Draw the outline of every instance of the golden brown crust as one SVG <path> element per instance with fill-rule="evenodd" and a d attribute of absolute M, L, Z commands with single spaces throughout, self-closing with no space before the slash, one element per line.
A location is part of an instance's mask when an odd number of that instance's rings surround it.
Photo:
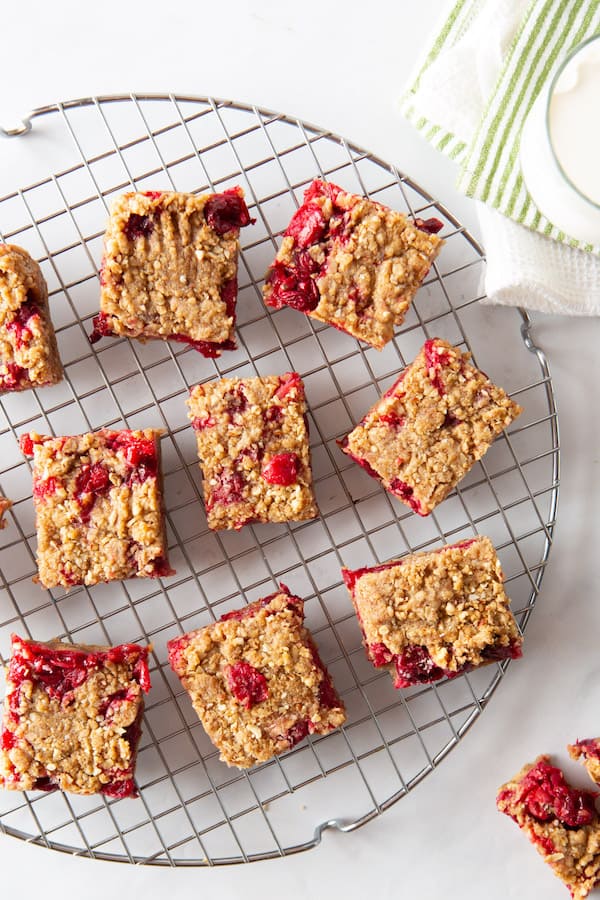
<path fill-rule="evenodd" d="M 12 505 L 12 501 L 0 495 L 0 529 L 2 529 L 6 526 L 6 522 L 4 518 L 4 514 L 10 509 Z"/>
<path fill-rule="evenodd" d="M 486 452 L 497 435 L 521 413 L 522 409 L 484 374 L 469 363 L 470 355 L 440 339 L 435 339 L 426 343 L 412 364 L 406 368 L 394 386 L 371 409 L 341 444 L 342 450 L 357 461 L 366 463 L 380 479 L 383 485 L 421 515 L 427 515 L 436 507 Z"/>
<path fill-rule="evenodd" d="M 55 384 L 61 381 L 63 373 L 55 335 L 50 316 L 47 286 L 38 263 L 22 248 L 14 245 L 0 243 L 0 394 L 9 391 L 18 391 Z"/>
<path fill-rule="evenodd" d="M 307 734 L 323 734 L 342 725 L 345 720 L 345 710 L 321 663 L 309 632 L 303 625 L 303 602 L 288 593 L 283 587 L 279 593 L 241 610 L 242 618 L 230 618 L 190 633 L 169 643 L 169 658 L 172 667 L 181 680 L 206 731 L 226 764 L 246 768 L 287 750 Z M 240 663 L 253 668 L 262 686 L 260 698 L 248 706 L 236 696 L 228 677 L 230 667 Z"/>
<path fill-rule="evenodd" d="M 436 666 L 447 672 L 454 672 L 491 662 L 490 649 L 501 656 L 503 647 L 515 654 L 522 641 L 504 590 L 500 564 L 491 541 L 484 536 L 432 551 L 413 554 L 370 570 L 343 570 L 363 632 L 366 646 L 383 645 L 394 658 L 410 647 L 425 647 Z"/>
<path fill-rule="evenodd" d="M 16 665 L 19 681 L 11 680 L 11 665 L 7 670 L 7 690 L 4 708 L 2 746 L 0 753 L 0 783 L 7 789 L 24 790 L 57 788 L 79 794 L 108 793 L 114 796 L 124 796 L 133 790 L 132 782 L 143 707 L 143 692 L 149 685 L 145 677 L 140 675 L 140 666 L 145 666 L 147 650 L 136 645 L 124 645 L 125 653 L 119 654 L 119 648 L 67 644 L 59 641 L 40 644 L 13 637 L 12 659 L 21 654 L 33 659 L 47 648 L 53 651 L 82 651 L 87 657 L 85 679 L 71 690 L 48 689 L 34 677 L 23 676 L 22 665 Z M 92 654 L 99 654 L 97 664 L 91 661 Z"/>
<path fill-rule="evenodd" d="M 169 575 L 163 513 L 160 468 L 160 430 L 147 429 L 136 431 L 104 431 L 64 437 L 48 437 L 32 433 L 28 436 L 33 456 L 34 497 L 38 543 L 37 554 L 39 581 L 47 588 L 80 584 L 92 585 L 100 582 L 135 577 Z M 132 443 L 140 442 L 155 459 L 143 457 L 135 466 L 127 448 Z"/>
<path fill-rule="evenodd" d="M 313 318 L 335 326 L 381 350 L 393 337 L 394 327 L 402 323 L 412 300 L 444 243 L 441 239 L 418 228 L 400 213 L 376 202 L 328 185 L 320 196 L 315 196 L 314 185 L 308 192 L 311 206 L 318 207 L 325 223 L 329 224 L 334 215 L 343 217 L 343 235 L 316 242 L 306 249 L 320 273 L 315 279 L 319 297 L 318 305 L 312 310 L 303 310 Z M 298 240 L 287 232 L 274 263 L 295 267 Z M 273 286 L 268 277 L 264 290 L 265 301 L 270 304 L 273 298 Z M 332 202 L 331 189 L 338 192 Z"/>
<path fill-rule="evenodd" d="M 591 824 L 574 827 L 566 826 L 557 818 L 550 816 L 544 822 L 531 815 L 520 796 L 521 783 L 532 769 L 540 764 L 552 764 L 549 756 L 541 755 L 533 763 L 525 765 L 512 779 L 501 787 L 497 799 L 498 809 L 511 817 L 527 836 L 555 873 L 568 887 L 574 900 L 584 900 L 600 879 L 600 823 L 596 815 Z"/>
<path fill-rule="evenodd" d="M 287 373 L 282 376 L 240 379 L 223 379 L 193 387 L 188 400 L 189 416 L 196 430 L 198 451 L 202 473 L 208 524 L 211 529 L 238 528 L 249 522 L 283 522 L 315 518 L 319 514 L 313 494 L 308 433 L 305 420 L 306 406 L 302 382 L 296 373 Z M 291 460 L 296 471 L 290 484 L 273 483 L 269 468 L 280 454 Z"/>
<path fill-rule="evenodd" d="M 237 227 L 220 236 L 206 221 L 203 209 L 213 195 L 197 195 L 175 192 L 125 193 L 112 206 L 105 239 L 100 308 L 112 333 L 143 339 L 183 336 L 191 342 L 225 343 L 233 337 L 234 315 L 223 295 L 224 286 L 236 278 L 239 243 Z"/>

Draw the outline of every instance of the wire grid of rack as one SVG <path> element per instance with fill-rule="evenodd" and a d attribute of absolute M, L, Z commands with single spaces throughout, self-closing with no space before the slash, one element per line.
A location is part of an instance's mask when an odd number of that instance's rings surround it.
<path fill-rule="evenodd" d="M 41 640 L 59 636 L 82 642 L 152 641 L 152 680 L 137 768 L 139 799 L 122 801 L 60 794 L 1 792 L 0 829 L 39 845 L 90 857 L 167 865 L 210 865 L 276 857 L 315 846 L 328 826 L 347 832 L 372 819 L 415 787 L 454 747 L 487 705 L 509 664 L 499 663 L 439 684 L 394 692 L 388 675 L 370 667 L 340 574 L 341 565 L 366 565 L 478 533 L 489 534 L 498 549 L 519 627 L 524 630 L 537 596 L 550 549 L 558 499 L 559 447 L 555 402 L 547 362 L 532 340 L 529 317 L 523 312 L 487 309 L 480 304 L 481 248 L 449 211 L 396 169 L 335 135 L 283 115 L 225 101 L 166 95 L 129 95 L 72 101 L 38 110 L 7 134 L 35 136 L 50 160 L 64 150 L 57 172 L 0 199 L 1 238 L 24 246 L 39 260 L 47 280 L 66 380 L 56 387 L 2 398 L 0 406 L 0 488 L 15 501 L 0 542 L 0 650 L 5 661 L 12 631 Z M 256 224 L 242 233 L 237 330 L 239 349 L 213 361 L 177 344 L 106 339 L 92 348 L 87 339 L 98 304 L 98 274 L 107 210 L 112 199 L 125 190 L 220 190 L 241 183 Z M 310 738 L 282 756 L 245 773 L 225 766 L 206 737 L 166 659 L 166 640 L 272 591 L 280 579 L 306 599 L 307 622 L 349 711 L 346 727 L 330 735 Z M 30 469 L 19 453 L 17 439 L 21 432 L 73 433 L 105 427 L 164 427 L 162 445 L 170 555 L 178 574 L 162 582 L 143 580 L 48 592 L 35 585 L 35 534 Z M 414 216 L 441 218 L 446 243 L 395 340 L 379 353 L 292 310 L 268 311 L 261 301 L 260 282 L 305 186 L 318 174 Z M 406 509 L 339 451 L 336 444 L 430 336 L 441 336 L 472 351 L 476 360 L 524 406 L 525 412 L 432 515 L 424 520 Z M 203 513 L 194 438 L 184 401 L 189 385 L 223 375 L 271 374 L 299 370 L 306 386 L 319 520 L 288 525 L 248 526 L 238 533 L 210 533 Z"/>

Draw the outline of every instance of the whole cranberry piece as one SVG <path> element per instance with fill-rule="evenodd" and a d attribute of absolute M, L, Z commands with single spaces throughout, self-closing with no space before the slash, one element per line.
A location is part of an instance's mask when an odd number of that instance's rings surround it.
<path fill-rule="evenodd" d="M 284 452 L 275 455 L 264 465 L 261 474 L 269 484 L 284 486 L 288 486 L 294 484 L 297 480 L 297 476 L 300 464 L 300 460 L 296 454 L 292 452 Z"/>

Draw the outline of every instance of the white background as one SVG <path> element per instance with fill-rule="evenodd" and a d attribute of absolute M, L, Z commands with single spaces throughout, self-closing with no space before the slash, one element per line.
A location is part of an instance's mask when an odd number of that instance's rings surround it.
<path fill-rule="evenodd" d="M 563 475 L 556 541 L 540 598 L 527 632 L 525 659 L 512 667 L 485 714 L 439 769 L 385 815 L 352 835 L 326 834 L 321 848 L 286 860 L 218 870 L 165 871 L 81 860 L 27 846 L 8 837 L 0 840 L 1 891 L 50 900 L 68 896 L 179 897 L 294 898 L 342 893 L 349 898 L 457 898 L 565 898 L 567 893 L 512 824 L 494 810 L 496 787 L 539 752 L 554 752 L 564 764 L 566 742 L 600 733 L 600 678 L 597 521 L 599 421 L 598 402 L 600 324 L 596 320 L 537 317 L 535 336 L 550 358 L 561 418 Z M 342 134 L 396 164 L 446 204 L 477 234 L 474 207 L 454 191 L 454 166 L 436 154 L 397 113 L 397 98 L 445 5 L 435 0 L 333 4 L 276 0 L 184 3 L 180 0 L 91 4 L 68 0 L 37 4 L 22 2 L 2 6 L 0 121 L 8 124 L 30 108 L 58 100 L 98 93 L 137 91 L 185 92 L 234 99 L 293 114 Z M 0 187 L 7 190 L 22 184 L 17 161 L 0 141 Z M 585 778 L 572 763 L 566 765 L 583 786 Z"/>

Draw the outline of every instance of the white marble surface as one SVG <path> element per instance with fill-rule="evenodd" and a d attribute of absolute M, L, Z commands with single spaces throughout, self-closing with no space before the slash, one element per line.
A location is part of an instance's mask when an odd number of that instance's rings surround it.
<path fill-rule="evenodd" d="M 392 810 L 353 835 L 327 834 L 320 849 L 285 860 L 219 870 L 163 871 L 79 860 L 31 847 L 9 838 L 0 839 L 0 863 L 3 889 L 50 900 L 68 895 L 164 898 L 208 894 L 221 898 L 300 897 L 343 891 L 346 897 L 456 898 L 462 900 L 543 897 L 552 900 L 568 896 L 513 825 L 494 811 L 495 788 L 526 761 L 543 751 L 556 752 L 565 763 L 567 741 L 599 732 L 600 665 L 597 647 L 600 613 L 596 592 L 598 460 L 599 433 L 597 404 L 599 321 L 538 317 L 534 335 L 549 356 L 558 399 L 562 434 L 562 489 L 556 540 L 538 604 L 528 628 L 525 659 L 512 667 L 485 714 L 440 768 Z M 226 97 L 292 113 L 345 135 L 409 172 L 477 232 L 473 206 L 453 190 L 453 166 L 433 152 L 396 113 L 397 95 L 444 4 L 439 0 L 422 0 L 416 5 L 350 1 L 337 8 L 310 0 L 295 4 L 275 0 L 206 5 L 173 0 L 167 5 L 156 2 L 85 4 L 71 0 L 56 0 L 51 4 L 14 3 L 2 12 L 2 84 L 0 119 L 7 123 L 31 107 L 72 97 L 132 90 L 185 92 Z M 0 189 L 21 184 L 24 174 L 18 153 L 0 142 Z"/>

